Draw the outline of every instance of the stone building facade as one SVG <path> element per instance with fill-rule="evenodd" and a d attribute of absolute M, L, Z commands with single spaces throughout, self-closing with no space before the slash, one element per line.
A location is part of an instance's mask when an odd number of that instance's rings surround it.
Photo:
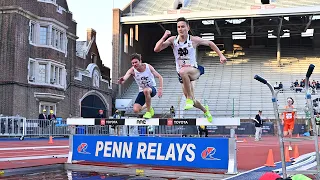
<path fill-rule="evenodd" d="M 0 0 L 0 70 L 1 74 L 0 79 L 0 113 L 6 116 L 19 115 L 28 118 L 37 118 L 42 109 L 53 110 L 57 117 L 66 118 L 72 116 L 92 117 L 96 115 L 99 109 L 104 109 L 106 115 L 112 115 L 112 91 L 110 83 L 110 69 L 104 66 L 100 58 L 98 48 L 96 44 L 96 32 L 92 29 L 87 29 L 87 41 L 77 41 L 76 28 L 77 24 L 73 19 L 66 0 L 22 0 L 16 1 L 4 0 Z"/>

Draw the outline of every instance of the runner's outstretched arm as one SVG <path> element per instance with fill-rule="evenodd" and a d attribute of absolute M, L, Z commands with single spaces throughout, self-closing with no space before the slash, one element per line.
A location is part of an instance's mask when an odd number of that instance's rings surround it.
<path fill-rule="evenodd" d="M 158 89 L 158 97 L 162 97 L 162 94 L 163 90 L 162 92 L 163 88 L 163 78 L 150 64 L 149 67 L 154 76 L 156 76 L 159 80 L 159 85 L 160 83 L 159 87 L 160 86 Z"/>
<path fill-rule="evenodd" d="M 132 74 L 133 70 L 132 72 L 132 68 L 130 68 L 123 77 L 120 77 L 120 79 L 118 81 L 119 84 L 123 84 Z"/>
<path fill-rule="evenodd" d="M 163 36 L 156 44 L 154 50 L 154 52 L 159 52 L 166 48 L 170 45 L 172 44 L 174 37 L 167 38 L 171 35 L 171 32 L 167 30 L 166 30 Z"/>
<path fill-rule="evenodd" d="M 226 62 L 227 60 L 224 56 L 220 50 L 216 45 L 214 42 L 207 40 L 205 40 L 197 36 L 193 36 L 193 41 L 198 45 L 196 46 L 201 45 L 210 47 L 213 50 L 219 55 L 220 59 L 220 61 L 222 64 Z"/>

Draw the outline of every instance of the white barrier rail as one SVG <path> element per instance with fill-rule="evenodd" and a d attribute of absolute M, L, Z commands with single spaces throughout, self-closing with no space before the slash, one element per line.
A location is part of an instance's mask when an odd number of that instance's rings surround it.
<path fill-rule="evenodd" d="M 240 126 L 240 118 L 214 118 L 212 122 L 207 122 L 209 121 L 205 118 L 186 118 L 182 119 L 174 118 L 153 118 L 149 119 L 139 118 L 133 118 L 127 117 L 129 118 L 115 119 L 108 119 L 82 118 L 68 118 L 67 121 L 67 125 L 129 125 L 133 126 L 150 125 L 165 125 L 169 126 L 174 125 L 186 125 L 207 126 L 222 126 L 233 127 Z"/>
<path fill-rule="evenodd" d="M 214 118 L 212 122 L 208 122 L 206 118 L 186 118 L 182 119 L 178 118 L 154 118 L 148 119 L 127 117 L 122 119 L 112 119 L 84 118 L 67 118 L 67 125 L 71 128 L 70 132 L 71 132 L 69 144 L 69 150 L 68 163 L 72 164 L 73 160 L 73 150 L 75 145 L 73 143 L 74 139 L 73 135 L 75 134 L 76 130 L 76 126 L 103 126 L 112 125 L 119 126 L 117 125 L 132 126 L 175 126 L 179 125 L 188 126 L 227 126 L 230 130 L 230 138 L 228 138 L 228 169 L 226 174 L 237 174 L 237 168 L 236 147 L 235 130 L 240 124 L 240 118 Z M 117 136 L 120 138 L 122 136 Z M 207 139 L 203 139 L 204 141 Z M 92 145 L 89 146 L 92 147 Z"/>

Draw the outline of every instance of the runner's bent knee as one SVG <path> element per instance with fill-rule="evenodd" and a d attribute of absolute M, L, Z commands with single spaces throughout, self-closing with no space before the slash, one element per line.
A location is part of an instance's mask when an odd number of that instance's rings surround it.
<path fill-rule="evenodd" d="M 143 91 L 144 94 L 151 94 L 152 90 L 151 88 L 144 88 Z"/>
<path fill-rule="evenodd" d="M 139 113 L 141 108 L 141 105 L 139 104 L 134 104 L 133 109 L 134 113 Z"/>

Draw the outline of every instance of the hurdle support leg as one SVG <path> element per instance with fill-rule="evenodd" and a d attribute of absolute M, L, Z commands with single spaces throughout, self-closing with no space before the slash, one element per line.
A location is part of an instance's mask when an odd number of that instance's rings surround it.
<path fill-rule="evenodd" d="M 229 147 L 229 155 L 228 170 L 226 174 L 236 174 L 238 173 L 237 168 L 237 149 L 236 145 L 235 130 L 236 127 L 230 127 L 230 135 L 228 149 Z"/>
<path fill-rule="evenodd" d="M 69 141 L 69 147 L 68 158 L 67 163 L 71 163 L 70 164 L 72 163 L 73 151 L 73 137 L 76 131 L 76 127 L 74 126 L 69 126 L 70 130 Z"/>

